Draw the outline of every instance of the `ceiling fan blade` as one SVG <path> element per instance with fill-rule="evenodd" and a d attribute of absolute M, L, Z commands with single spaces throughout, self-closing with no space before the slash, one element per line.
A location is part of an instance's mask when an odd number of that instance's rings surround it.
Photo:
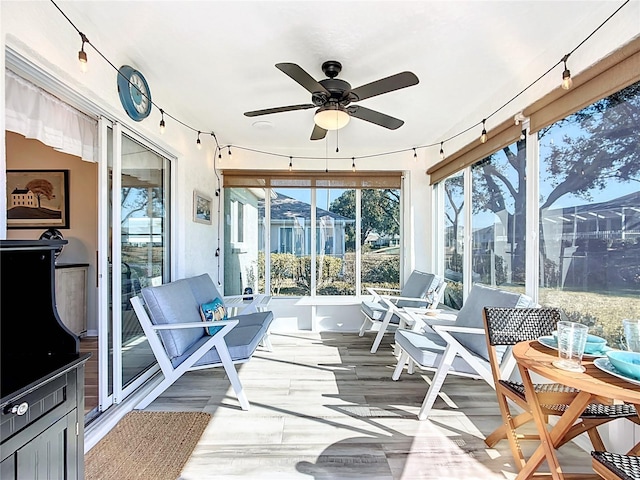
<path fill-rule="evenodd" d="M 317 125 L 314 125 L 314 128 L 310 138 L 310 140 L 319 140 L 325 138 L 326 135 L 328 131 L 322 128 Z"/>
<path fill-rule="evenodd" d="M 300 110 L 304 110 L 317 107 L 312 104 L 301 104 L 299 105 L 294 105 L 272 108 L 260 110 L 245 112 L 244 115 L 248 117 L 253 117 L 257 116 L 270 114 L 291 111 Z"/>
<path fill-rule="evenodd" d="M 361 86 L 351 90 L 351 94 L 358 98 L 352 101 L 358 101 L 375 96 L 408 87 L 419 83 L 417 76 L 411 72 L 403 72 L 398 74 L 375 81 Z"/>
<path fill-rule="evenodd" d="M 302 86 L 311 93 L 322 92 L 329 96 L 331 95 L 329 91 L 298 65 L 293 63 L 277 63 L 275 66 Z"/>
<path fill-rule="evenodd" d="M 376 124 L 389 129 L 394 130 L 400 127 L 404 124 L 404 121 L 398 119 L 382 113 L 360 106 L 347 106 L 347 110 L 351 116 L 372 123 Z"/>

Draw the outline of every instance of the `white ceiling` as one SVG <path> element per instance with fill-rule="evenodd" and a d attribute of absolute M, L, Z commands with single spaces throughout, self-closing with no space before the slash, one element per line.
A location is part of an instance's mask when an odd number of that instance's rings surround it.
<path fill-rule="evenodd" d="M 217 133 L 220 142 L 293 155 L 325 155 L 325 149 L 335 151 L 335 133 L 329 132 L 328 141 L 310 142 L 314 109 L 250 118 L 243 116 L 245 111 L 310 102 L 310 93 L 273 66 L 280 62 L 295 62 L 317 79 L 324 78 L 320 66 L 326 60 L 339 60 L 344 67 L 339 77 L 355 87 L 407 70 L 415 73 L 421 81 L 418 85 L 361 101 L 360 105 L 403 119 L 406 123 L 395 132 L 354 118 L 339 134 L 341 154 L 358 156 L 437 143 L 477 123 L 495 111 L 574 48 L 620 5 L 622 1 L 367 1 L 297 1 L 293 2 L 203 1 L 60 1 L 56 3 L 105 55 L 116 64 L 128 63 L 147 77 L 155 104 L 194 128 Z M 574 75 L 640 32 L 639 2 L 634 0 L 570 57 L 569 66 Z M 510 117 L 560 83 L 562 66 L 487 121 L 488 128 Z M 479 136 L 479 127 L 447 144 L 448 151 Z M 256 120 L 271 122 L 268 129 L 254 127 Z M 60 15 L 46 2 L 40 2 L 55 15 Z M 90 62 L 100 61 L 90 49 Z M 435 162 L 439 146 L 432 149 Z"/>

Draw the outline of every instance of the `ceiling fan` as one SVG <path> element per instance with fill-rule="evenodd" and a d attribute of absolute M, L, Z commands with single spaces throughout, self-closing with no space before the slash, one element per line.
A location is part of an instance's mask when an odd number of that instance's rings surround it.
<path fill-rule="evenodd" d="M 322 63 L 322 70 L 328 78 L 318 81 L 298 65 L 293 63 L 279 63 L 274 66 L 280 70 L 302 86 L 312 94 L 310 104 L 293 105 L 245 112 L 244 116 L 253 117 L 276 113 L 314 108 L 318 108 L 314 117 L 315 124 L 310 140 L 319 140 L 324 138 L 328 130 L 336 130 L 345 126 L 349 121 L 353 117 L 393 130 L 397 129 L 405 123 L 401 120 L 390 116 L 358 105 L 350 105 L 351 103 L 418 84 L 419 80 L 415 74 L 407 71 L 372 82 L 353 89 L 349 83 L 341 79 L 336 78 L 341 71 L 342 65 L 337 61 L 332 60 Z"/>

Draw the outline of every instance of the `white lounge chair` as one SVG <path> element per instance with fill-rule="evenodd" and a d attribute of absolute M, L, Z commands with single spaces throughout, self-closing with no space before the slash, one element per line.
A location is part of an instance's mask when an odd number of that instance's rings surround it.
<path fill-rule="evenodd" d="M 435 372 L 419 413 L 419 419 L 423 420 L 427 418 L 436 399 L 441 393 L 441 387 L 447 375 L 451 374 L 485 380 L 489 385 L 494 386 L 492 370 L 489 361 L 483 318 L 483 307 L 488 306 L 517 307 L 533 307 L 533 301 L 525 295 L 517 293 L 504 291 L 476 284 L 472 289 L 462 308 L 458 313 L 455 321 L 448 325 L 434 324 L 419 331 L 404 329 L 397 329 L 395 335 L 395 342 L 400 354 L 392 379 L 398 380 L 405 366 L 409 361 L 409 373 L 413 373 L 413 364 L 417 364 L 420 368 Z M 501 359 L 501 370 L 507 379 L 515 367 L 515 361 L 508 351 Z"/>
<path fill-rule="evenodd" d="M 366 288 L 373 297 L 371 301 L 361 302 L 361 312 L 365 315 L 358 335 L 363 336 L 368 327 L 378 322 L 380 326 L 373 343 L 370 353 L 376 353 L 384 334 L 389 326 L 399 326 L 400 318 L 390 306 L 392 305 L 398 308 L 409 307 L 435 307 L 443 296 L 446 286 L 443 277 L 414 270 L 406 282 L 402 290 L 382 288 Z"/>

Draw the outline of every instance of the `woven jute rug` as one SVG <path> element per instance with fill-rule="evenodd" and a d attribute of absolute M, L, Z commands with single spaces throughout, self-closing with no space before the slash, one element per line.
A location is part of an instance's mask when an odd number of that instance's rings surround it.
<path fill-rule="evenodd" d="M 87 480 L 126 480 L 131 479 L 144 480 L 176 480 L 187 461 L 211 418 L 210 414 L 198 412 L 155 412 L 133 411 L 124 416 L 116 426 L 85 455 L 85 475 Z"/>

